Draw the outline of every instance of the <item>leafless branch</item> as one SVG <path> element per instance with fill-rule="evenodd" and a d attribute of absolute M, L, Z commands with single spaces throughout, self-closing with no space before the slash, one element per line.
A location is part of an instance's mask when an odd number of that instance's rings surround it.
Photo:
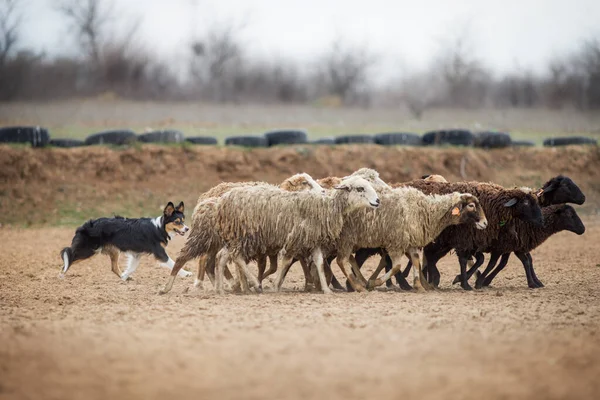
<path fill-rule="evenodd" d="M 4 65 L 10 52 L 18 40 L 18 29 L 22 19 L 21 15 L 17 13 L 20 0 L 0 0 L 0 66 Z"/>

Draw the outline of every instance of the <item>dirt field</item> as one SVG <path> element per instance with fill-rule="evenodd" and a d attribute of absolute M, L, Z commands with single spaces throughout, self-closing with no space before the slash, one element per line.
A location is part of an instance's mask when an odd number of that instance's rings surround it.
<path fill-rule="evenodd" d="M 304 283 L 298 268 L 292 270 L 281 294 L 267 292 L 260 295 L 214 295 L 211 290 L 189 290 L 191 278 L 178 280 L 172 292 L 162 297 L 156 294 L 167 273 L 145 258 L 131 283 L 122 283 L 110 271 L 108 259 L 100 257 L 74 267 L 63 281 L 57 278 L 60 262 L 57 251 L 71 240 L 71 228 L 1 229 L 2 256 L 0 266 L 0 399 L 199 398 L 203 399 L 398 398 L 593 399 L 600 389 L 600 293 L 597 288 L 600 281 L 600 221 L 585 220 L 587 232 L 580 237 L 564 232 L 552 238 L 534 254 L 534 263 L 546 289 L 528 290 L 522 267 L 513 260 L 490 289 L 469 293 L 448 284 L 459 269 L 453 256 L 442 262 L 442 290 L 424 294 L 379 291 L 364 294 L 336 293 L 330 296 L 301 292 Z M 184 240 L 178 237 L 169 252 L 176 254 Z"/>
<path fill-rule="evenodd" d="M 377 146 L 300 147 L 255 150 L 146 146 L 120 150 L 105 148 L 40 150 L 0 146 L 0 399 L 198 398 L 203 399 L 397 398 L 442 399 L 593 399 L 600 391 L 600 248 L 597 244 L 600 239 L 600 151 L 596 148 L 478 150 L 385 148 Z M 73 267 L 63 280 L 57 278 L 61 263 L 58 251 L 70 243 L 76 225 L 89 218 L 118 212 L 128 216 L 157 215 L 165 200 L 186 201 L 189 216 L 198 194 L 223 180 L 265 180 L 274 183 L 303 170 L 316 177 L 345 174 L 364 166 L 376 168 L 390 182 L 406 180 L 425 173 L 440 173 L 453 180 L 459 179 L 462 162 L 468 179 L 491 180 L 506 185 L 540 185 L 552 176 L 563 172 L 574 179 L 588 197 L 584 206 L 575 206 L 588 230 L 581 236 L 566 232 L 554 236 L 532 254 L 536 271 L 546 288 L 528 290 L 523 268 L 514 257 L 489 289 L 470 292 L 449 285 L 459 268 L 453 255 L 441 261 L 442 289 L 431 293 L 411 293 L 381 290 L 363 294 L 339 292 L 329 296 L 304 292 L 300 268 L 293 268 L 284 285 L 285 293 L 271 293 L 269 281 L 264 294 L 215 296 L 207 283 L 203 292 L 191 288 L 192 278 L 178 279 L 171 294 L 157 295 L 168 273 L 146 257 L 131 282 L 123 283 L 111 273 L 108 258 L 101 256 Z M 174 258 L 185 241 L 177 237 L 167 250 Z M 367 271 L 374 269 L 377 259 L 371 259 Z"/>

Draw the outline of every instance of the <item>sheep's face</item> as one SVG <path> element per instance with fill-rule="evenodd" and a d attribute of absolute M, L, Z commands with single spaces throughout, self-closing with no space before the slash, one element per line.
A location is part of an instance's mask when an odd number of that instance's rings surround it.
<path fill-rule="evenodd" d="M 302 174 L 297 174 L 285 180 L 280 186 L 281 189 L 294 192 L 301 191 L 308 191 L 313 192 L 319 194 L 325 194 L 325 190 L 307 173 L 300 173 Z"/>
<path fill-rule="evenodd" d="M 366 180 L 360 177 L 352 177 L 344 180 L 339 185 L 334 188 L 337 190 L 342 190 L 348 192 L 348 202 L 350 209 L 345 211 L 368 207 L 372 208 L 376 208 L 380 205 L 380 200 L 372 185 Z"/>
<path fill-rule="evenodd" d="M 585 202 L 585 196 L 580 189 L 570 178 L 560 175 L 553 178 L 544 185 L 537 193 L 541 206 L 548 206 L 553 204 L 568 203 L 572 203 L 580 205 Z"/>
<path fill-rule="evenodd" d="M 524 221 L 533 223 L 539 226 L 543 225 L 543 218 L 540 206 L 539 206 L 536 195 L 529 193 L 525 193 L 521 191 L 521 192 L 517 194 L 504 203 L 504 207 L 509 208 L 511 211 L 512 217 L 520 219 Z"/>
<path fill-rule="evenodd" d="M 579 235 L 583 234 L 585 231 L 585 227 L 578 215 L 572 207 L 568 205 L 561 205 L 554 211 L 554 215 L 557 219 L 556 224 L 557 224 L 556 229 L 559 230 L 565 230 L 573 232 Z"/>
<path fill-rule="evenodd" d="M 456 224 L 475 224 L 477 229 L 485 229 L 488 224 L 485 214 L 477 198 L 470 194 L 464 193 L 459 195 L 459 201 L 452 206 L 451 213 Z"/>

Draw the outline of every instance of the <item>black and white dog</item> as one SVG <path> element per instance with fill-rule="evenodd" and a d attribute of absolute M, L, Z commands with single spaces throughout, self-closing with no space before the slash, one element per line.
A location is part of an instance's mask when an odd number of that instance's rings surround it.
<path fill-rule="evenodd" d="M 64 248 L 60 253 L 64 263 L 60 276 L 62 278 L 71 265 L 94 256 L 100 252 L 109 256 L 111 260 L 112 271 L 122 279 L 126 281 L 137 268 L 142 254 L 151 254 L 165 267 L 172 269 L 175 262 L 169 257 L 165 250 L 169 240 L 176 234 L 183 236 L 189 229 L 185 224 L 184 207 L 183 201 L 176 207 L 170 201 L 165 208 L 162 216 L 155 218 L 147 218 L 131 219 L 118 216 L 111 218 L 101 218 L 88 221 L 77 229 L 70 247 Z M 122 251 L 128 254 L 128 264 L 126 270 L 121 274 L 118 264 L 119 256 Z M 179 275 L 184 277 L 192 274 L 182 269 Z"/>

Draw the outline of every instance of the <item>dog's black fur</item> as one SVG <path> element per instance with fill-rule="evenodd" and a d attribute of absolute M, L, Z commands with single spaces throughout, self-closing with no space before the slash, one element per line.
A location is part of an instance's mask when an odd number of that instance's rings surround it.
<path fill-rule="evenodd" d="M 176 207 L 170 201 L 165 208 L 161 217 L 157 218 L 141 218 L 133 219 L 116 216 L 112 218 L 101 218 L 88 221 L 78 228 L 70 246 L 63 249 L 60 254 L 64 262 L 62 275 L 76 262 L 90 258 L 105 248 L 112 248 L 122 252 L 153 255 L 157 260 L 164 263 L 170 259 L 164 248 L 170 239 L 170 231 L 184 236 L 188 228 L 184 224 L 185 219 L 183 201 Z"/>

